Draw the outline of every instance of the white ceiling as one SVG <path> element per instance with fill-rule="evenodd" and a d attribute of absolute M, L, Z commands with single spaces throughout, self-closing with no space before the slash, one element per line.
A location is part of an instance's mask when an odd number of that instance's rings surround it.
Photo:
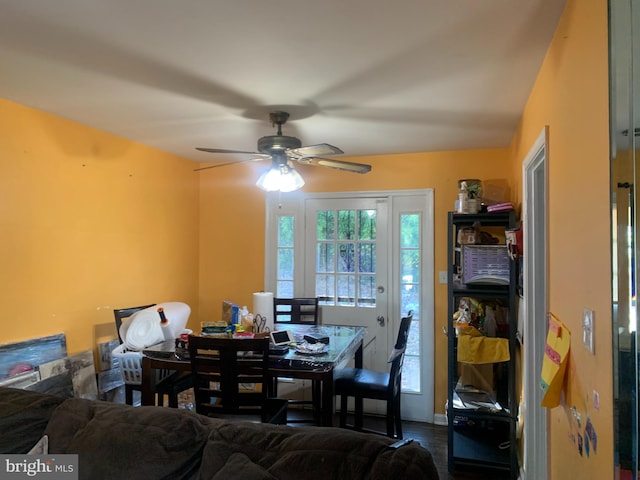
<path fill-rule="evenodd" d="M 565 4 L 559 0 L 215 0 L 0 0 L 0 97 L 71 119 L 200 162 L 236 160 L 235 156 L 197 152 L 194 146 L 255 151 L 260 136 L 276 134 L 267 117 L 270 110 L 283 109 L 292 114 L 282 133 L 298 136 L 304 145 L 326 142 L 340 147 L 349 156 L 508 146 Z"/>

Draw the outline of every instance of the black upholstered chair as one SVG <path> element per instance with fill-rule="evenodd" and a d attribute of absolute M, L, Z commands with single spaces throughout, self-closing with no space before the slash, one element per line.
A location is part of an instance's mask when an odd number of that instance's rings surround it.
<path fill-rule="evenodd" d="M 387 437 L 402 439 L 401 408 L 401 375 L 409 330 L 412 320 L 412 314 L 410 311 L 407 316 L 401 319 L 397 340 L 389 360 L 391 366 L 389 372 L 381 372 L 358 368 L 349 368 L 339 369 L 334 372 L 334 393 L 341 396 L 340 419 L 340 427 L 364 431 L 371 431 L 363 428 L 363 398 L 386 401 L 386 433 Z M 347 403 L 348 397 L 354 397 L 355 401 L 354 422 L 352 426 L 347 426 Z"/>
<path fill-rule="evenodd" d="M 192 379 L 189 372 L 161 372 L 160 375 L 163 378 L 156 383 L 156 401 L 159 406 L 164 406 L 164 396 L 168 396 L 168 403 L 169 407 L 178 408 L 178 395 L 182 392 L 192 387 Z M 120 328 L 124 320 L 137 312 L 155 305 L 155 304 L 119 309 L 114 309 L 115 325 L 121 345 L 123 341 L 120 335 Z M 130 405 L 133 405 L 133 391 L 141 391 L 141 385 L 125 383 L 125 402 Z"/>
<path fill-rule="evenodd" d="M 287 399 L 270 398 L 268 394 L 269 338 L 237 339 L 189 336 L 189 350 L 194 388 L 194 395 L 196 412 L 203 415 L 247 421 L 257 420 L 263 423 L 287 424 Z"/>
<path fill-rule="evenodd" d="M 317 325 L 319 320 L 319 302 L 317 297 L 277 298 L 274 298 L 274 325 L 275 329 L 286 329 L 287 325 L 295 324 L 310 325 Z M 305 400 L 289 399 L 289 404 L 302 406 L 306 405 L 310 405 L 312 410 L 312 419 L 303 418 L 289 419 L 289 423 L 309 423 L 320 424 L 320 409 L 321 387 L 320 382 L 312 381 L 311 386 L 311 400 Z M 277 397 L 278 391 L 278 377 L 273 379 L 273 392 Z"/>

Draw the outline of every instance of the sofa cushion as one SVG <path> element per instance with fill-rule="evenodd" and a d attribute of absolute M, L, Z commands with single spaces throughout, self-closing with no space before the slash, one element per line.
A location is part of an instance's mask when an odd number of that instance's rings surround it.
<path fill-rule="evenodd" d="M 66 399 L 62 397 L 24 390 L 4 387 L 0 389 L 0 454 L 26 454 L 42 437 L 52 412 Z"/>
<path fill-rule="evenodd" d="M 239 480 L 243 479 L 252 480 L 278 480 L 273 476 L 267 470 L 255 464 L 243 453 L 233 453 L 228 459 L 224 465 L 217 471 L 211 473 L 210 480 Z"/>
<path fill-rule="evenodd" d="M 398 471 L 403 471 L 403 478 L 438 479 L 438 475 L 429 452 L 418 445 L 409 444 L 396 450 L 388 448 L 392 441 L 385 437 L 334 428 L 310 427 L 294 428 L 262 424 L 236 423 L 227 423 L 212 431 L 204 451 L 203 458 L 198 480 L 211 480 L 216 472 L 227 467 L 237 453 L 242 453 L 253 464 L 281 480 L 300 480 L 302 471 L 304 480 L 355 479 L 387 480 L 397 475 Z M 248 476 L 233 476 L 234 480 L 248 480 L 256 477 Z"/>
<path fill-rule="evenodd" d="M 199 468 L 202 452 L 210 430 L 217 421 L 186 411 L 166 408 L 146 407 L 133 408 L 128 406 L 80 399 L 68 399 L 54 412 L 46 429 L 49 439 L 49 453 L 79 453 L 79 468 L 82 478 L 89 478 L 93 480 L 122 478 L 133 479 L 188 479 L 193 477 Z"/>

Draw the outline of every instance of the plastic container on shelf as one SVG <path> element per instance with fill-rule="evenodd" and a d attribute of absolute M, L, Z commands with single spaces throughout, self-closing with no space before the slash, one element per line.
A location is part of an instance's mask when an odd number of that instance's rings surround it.
<path fill-rule="evenodd" d="M 510 279 L 510 259 L 506 245 L 462 245 L 462 280 L 464 284 L 479 285 L 483 284 L 498 285 L 509 285 Z"/>

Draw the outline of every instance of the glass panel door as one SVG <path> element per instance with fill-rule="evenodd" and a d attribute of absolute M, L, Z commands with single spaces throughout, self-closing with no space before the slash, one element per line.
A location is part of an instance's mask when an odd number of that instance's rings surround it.
<path fill-rule="evenodd" d="M 430 189 L 417 191 L 355 192 L 336 194 L 313 194 L 281 196 L 269 195 L 267 205 L 265 288 L 279 296 L 318 296 L 320 300 L 320 322 L 324 324 L 341 324 L 367 326 L 368 331 L 365 340 L 364 367 L 388 372 L 387 360 L 395 342 L 401 317 L 413 310 L 413 318 L 403 370 L 402 417 L 408 420 L 433 422 L 434 328 L 433 289 L 434 268 L 433 249 L 433 193 Z M 367 411 L 383 414 L 385 406 L 381 401 L 365 404 Z"/>

